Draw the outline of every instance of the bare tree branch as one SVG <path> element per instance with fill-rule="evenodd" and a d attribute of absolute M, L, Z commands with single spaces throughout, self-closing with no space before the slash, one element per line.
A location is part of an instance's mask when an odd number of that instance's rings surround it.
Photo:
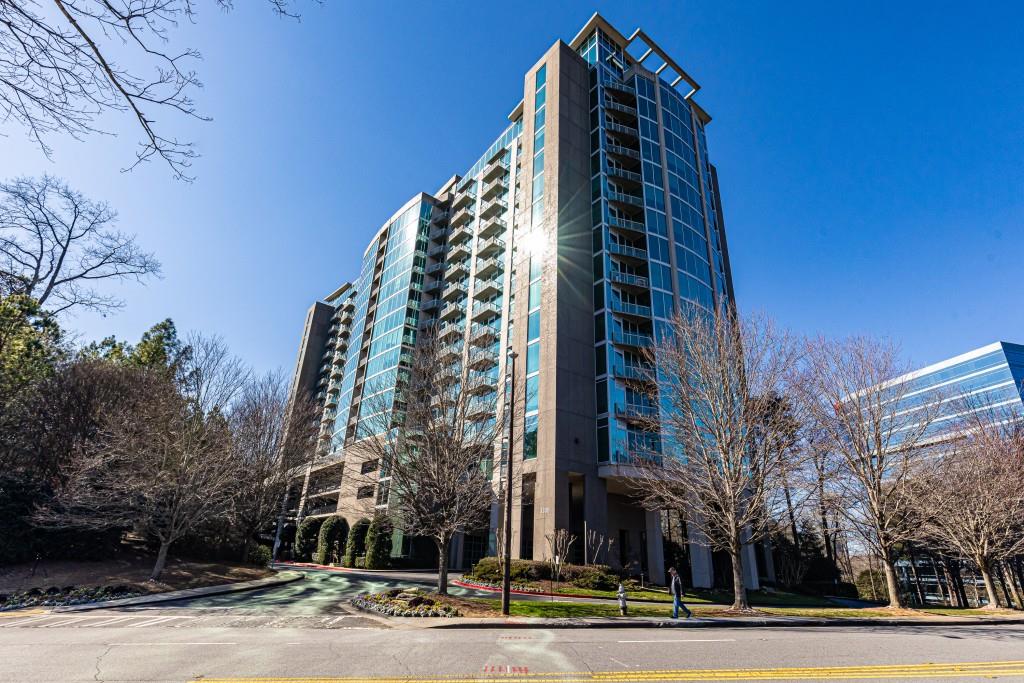
<path fill-rule="evenodd" d="M 22 178 L 0 184 L 0 295 L 23 294 L 36 299 L 44 309 L 56 314 L 76 308 L 107 312 L 123 306 L 122 301 L 97 289 L 96 285 L 104 281 L 142 280 L 160 273 L 160 265 L 153 255 L 140 249 L 133 236 L 114 229 L 118 214 L 105 203 L 90 200 L 57 178 L 47 175 L 40 178 Z"/>

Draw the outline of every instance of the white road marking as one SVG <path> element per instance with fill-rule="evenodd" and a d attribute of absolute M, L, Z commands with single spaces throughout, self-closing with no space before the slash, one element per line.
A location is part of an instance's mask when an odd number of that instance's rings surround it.
<path fill-rule="evenodd" d="M 619 640 L 618 643 L 678 643 L 701 642 L 735 642 L 735 639 L 660 639 L 658 640 Z"/>
<path fill-rule="evenodd" d="M 118 643 L 107 643 L 111 646 L 160 646 L 167 645 L 190 646 L 226 646 L 237 645 L 237 642 L 120 642 Z"/>
<path fill-rule="evenodd" d="M 88 624 L 83 626 L 83 628 L 94 628 L 114 623 L 131 619 L 136 618 L 136 615 L 123 616 L 111 618 L 104 616 L 107 620 Z"/>
<path fill-rule="evenodd" d="M 152 625 L 165 622 L 169 620 L 183 618 L 185 617 L 173 616 L 163 616 L 150 619 L 148 619 L 140 623 L 130 625 L 133 628 L 137 628 L 145 626 Z"/>
<path fill-rule="evenodd" d="M 52 615 L 46 614 L 48 615 L 32 616 L 21 618 L 15 618 L 0 624 L 0 628 L 7 628 L 14 627 L 51 618 Z"/>

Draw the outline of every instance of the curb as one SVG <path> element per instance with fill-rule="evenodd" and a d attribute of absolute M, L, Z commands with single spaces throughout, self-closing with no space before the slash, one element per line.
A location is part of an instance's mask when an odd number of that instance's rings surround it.
<path fill-rule="evenodd" d="M 780 628 L 806 627 L 814 628 L 847 627 L 984 626 L 1024 625 L 1024 619 L 1010 619 L 995 621 L 986 621 L 962 619 L 946 621 L 931 619 L 914 620 L 853 618 L 847 619 L 782 618 L 747 619 L 699 618 L 682 621 L 664 620 L 660 621 L 575 619 L 541 619 L 529 621 L 494 619 L 448 623 L 424 624 L 424 628 L 446 629 L 603 629 L 661 628 L 676 629 L 707 628 Z"/>
<path fill-rule="evenodd" d="M 306 578 L 303 573 L 295 571 L 287 571 L 271 577 L 229 584 L 165 592 L 142 596 L 75 605 L 68 605 L 55 607 L 50 611 L 55 613 L 85 611 L 108 608 L 132 606 L 174 601 L 196 597 L 215 595 L 274 587 L 294 582 Z"/>

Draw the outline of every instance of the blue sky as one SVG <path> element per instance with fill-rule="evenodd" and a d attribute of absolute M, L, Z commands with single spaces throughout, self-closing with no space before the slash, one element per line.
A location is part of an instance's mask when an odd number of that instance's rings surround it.
<path fill-rule="evenodd" d="M 55 141 L 54 161 L 46 161 L 10 124 L 0 126 L 0 176 L 54 172 L 90 196 L 107 200 L 120 211 L 121 225 L 164 262 L 163 280 L 118 288 L 129 306 L 112 317 L 81 315 L 67 322 L 87 340 L 112 334 L 134 340 L 152 323 L 171 316 L 182 329 L 217 333 L 257 369 L 292 368 L 307 306 L 355 273 L 368 237 L 415 192 L 432 190 L 470 165 L 506 125 L 506 115 L 522 95 L 522 74 L 557 39 L 569 40 L 596 9 L 627 34 L 639 24 L 703 85 L 698 99 L 714 118 L 709 130 L 710 156 L 719 169 L 737 298 L 744 309 L 762 310 L 799 333 L 869 333 L 897 338 L 909 362 L 924 364 L 1000 339 L 1024 342 L 1024 54 L 1018 32 L 1024 16 L 1022 3 L 620 2 L 424 3 L 357 3 L 332 0 L 304 7 L 302 22 L 277 19 L 258 0 L 245 0 L 230 14 L 203 3 L 198 22 L 175 33 L 174 44 L 198 47 L 205 59 L 198 67 L 205 87 L 195 98 L 213 123 L 189 123 L 164 114 L 167 129 L 194 138 L 201 152 L 191 186 L 174 181 L 166 168 L 153 164 L 126 174 L 118 171 L 131 157 L 137 133 L 118 117 L 103 122 L 119 136 Z"/>

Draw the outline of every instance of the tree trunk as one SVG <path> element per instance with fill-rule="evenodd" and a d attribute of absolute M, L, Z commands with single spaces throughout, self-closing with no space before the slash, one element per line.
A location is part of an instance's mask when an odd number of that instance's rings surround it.
<path fill-rule="evenodd" d="M 785 498 L 793 539 L 796 551 L 799 557 L 800 551 L 800 539 L 789 485 L 784 473 L 782 482 Z"/>
<path fill-rule="evenodd" d="M 982 576 L 986 590 L 988 601 L 986 608 L 995 609 L 999 607 L 999 603 L 995 589 L 993 578 L 987 562 L 977 557 L 975 561 Z"/>
<path fill-rule="evenodd" d="M 1001 563 L 1001 566 L 1005 584 L 1009 590 L 1016 609 L 1024 609 L 1024 604 L 1022 604 L 1022 598 L 1017 586 L 1011 569 L 1008 563 L 1005 561 Z"/>
<path fill-rule="evenodd" d="M 915 586 L 916 597 L 919 605 L 923 607 L 925 604 L 925 593 L 917 569 L 916 556 L 910 544 L 907 544 L 912 576 Z"/>
<path fill-rule="evenodd" d="M 898 579 L 894 563 L 888 556 L 881 558 L 887 586 L 890 608 L 903 608 L 904 606 L 900 592 Z"/>
<path fill-rule="evenodd" d="M 248 534 L 244 538 L 242 548 L 240 561 L 243 563 L 247 563 L 249 559 L 248 555 L 249 551 L 250 542 L 250 538 Z"/>
<path fill-rule="evenodd" d="M 438 566 L 438 593 L 441 595 L 448 595 L 448 557 L 449 539 L 436 542 L 439 551 Z"/>
<path fill-rule="evenodd" d="M 731 609 L 736 610 L 749 610 L 750 608 L 743 576 L 742 553 L 742 546 L 740 542 L 736 541 L 731 549 L 730 555 L 731 557 L 734 591 L 734 602 Z"/>
<path fill-rule="evenodd" d="M 158 580 L 164 569 L 170 545 L 170 542 L 165 541 L 161 541 L 161 543 L 155 564 L 152 570 L 151 575 L 149 580 L 154 581 Z"/>

